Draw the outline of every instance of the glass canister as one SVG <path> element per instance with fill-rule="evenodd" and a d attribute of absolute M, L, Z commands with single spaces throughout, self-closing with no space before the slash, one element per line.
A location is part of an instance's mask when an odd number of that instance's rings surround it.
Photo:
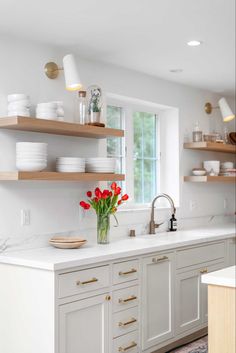
<path fill-rule="evenodd" d="M 99 124 L 101 122 L 102 104 L 102 99 L 103 99 L 102 95 L 102 91 L 100 87 L 96 85 L 91 85 L 87 90 L 88 93 L 87 98 L 88 116 L 87 123 L 93 125 Z"/>
<path fill-rule="evenodd" d="M 79 90 L 78 95 L 76 102 L 76 103 L 75 122 L 81 124 L 86 124 L 87 120 L 87 106 L 86 95 L 86 91 L 80 91 Z"/>
<path fill-rule="evenodd" d="M 195 125 L 193 133 L 193 142 L 201 142 L 202 140 L 202 131 L 200 131 L 199 124 L 200 123 L 196 122 Z"/>

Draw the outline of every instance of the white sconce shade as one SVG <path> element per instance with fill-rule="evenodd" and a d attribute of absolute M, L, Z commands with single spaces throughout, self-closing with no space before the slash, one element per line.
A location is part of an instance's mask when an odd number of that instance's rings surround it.
<path fill-rule="evenodd" d="M 75 60 L 74 56 L 71 54 L 67 54 L 63 59 L 63 64 L 65 79 L 66 89 L 70 91 L 80 90 L 82 87 L 81 81 L 79 77 Z"/>
<path fill-rule="evenodd" d="M 222 116 L 224 122 L 228 122 L 234 119 L 235 117 L 235 116 L 229 106 L 225 98 L 221 98 L 218 103 L 219 105 Z"/>

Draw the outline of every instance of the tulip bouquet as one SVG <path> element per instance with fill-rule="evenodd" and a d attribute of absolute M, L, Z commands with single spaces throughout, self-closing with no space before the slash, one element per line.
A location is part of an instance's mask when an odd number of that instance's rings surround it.
<path fill-rule="evenodd" d="M 107 244 L 109 241 L 110 219 L 110 215 L 113 215 L 116 220 L 117 224 L 119 224 L 115 215 L 118 207 L 129 198 L 127 194 L 121 195 L 121 189 L 114 181 L 111 185 L 110 190 L 106 189 L 102 191 L 97 187 L 94 192 L 94 194 L 90 191 L 87 192 L 87 196 L 88 198 L 87 202 L 83 201 L 80 202 L 80 206 L 85 210 L 89 210 L 90 208 L 94 209 L 97 215 L 97 239 L 99 244 Z"/>

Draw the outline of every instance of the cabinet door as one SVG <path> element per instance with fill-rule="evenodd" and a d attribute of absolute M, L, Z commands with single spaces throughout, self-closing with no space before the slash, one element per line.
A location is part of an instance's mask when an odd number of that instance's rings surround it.
<path fill-rule="evenodd" d="M 229 262 L 229 266 L 234 266 L 236 263 L 236 239 L 234 238 L 235 239 L 230 239 L 228 243 L 229 250 L 228 253 L 229 258 L 228 260 Z"/>
<path fill-rule="evenodd" d="M 201 283 L 201 307 L 202 319 L 202 323 L 206 323 L 207 325 L 208 319 L 208 285 L 203 283 Z M 200 272 L 207 272 L 207 273 L 211 272 L 216 271 L 223 268 L 224 266 L 224 262 L 220 263 L 207 266 L 200 270 Z"/>
<path fill-rule="evenodd" d="M 176 299 L 175 303 L 176 317 L 176 331 L 178 334 L 184 332 L 193 328 L 201 324 L 201 312 L 200 305 L 201 287 L 200 270 L 192 270 L 187 272 L 176 274 Z"/>
<path fill-rule="evenodd" d="M 106 299 L 106 295 L 100 295 L 88 299 L 82 300 L 67 304 L 61 305 L 59 309 L 59 353 L 108 353 L 109 334 L 108 330 L 109 322 L 109 303 Z"/>
<path fill-rule="evenodd" d="M 142 291 L 142 348 L 146 349 L 166 340 L 173 337 L 173 310 L 172 312 L 173 302 L 173 254 L 166 254 L 164 255 L 158 255 L 149 257 L 143 260 Z"/>

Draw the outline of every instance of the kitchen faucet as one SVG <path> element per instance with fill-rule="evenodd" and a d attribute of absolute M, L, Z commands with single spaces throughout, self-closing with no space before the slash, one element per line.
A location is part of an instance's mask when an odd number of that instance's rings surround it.
<path fill-rule="evenodd" d="M 173 200 L 169 195 L 163 193 L 158 195 L 153 199 L 152 203 L 151 212 L 150 229 L 150 234 L 155 234 L 155 229 L 159 227 L 163 222 L 159 224 L 157 223 L 155 223 L 154 216 L 154 209 L 156 200 L 162 197 L 167 199 L 169 202 L 172 208 L 172 214 L 175 215 L 176 209 Z"/>

